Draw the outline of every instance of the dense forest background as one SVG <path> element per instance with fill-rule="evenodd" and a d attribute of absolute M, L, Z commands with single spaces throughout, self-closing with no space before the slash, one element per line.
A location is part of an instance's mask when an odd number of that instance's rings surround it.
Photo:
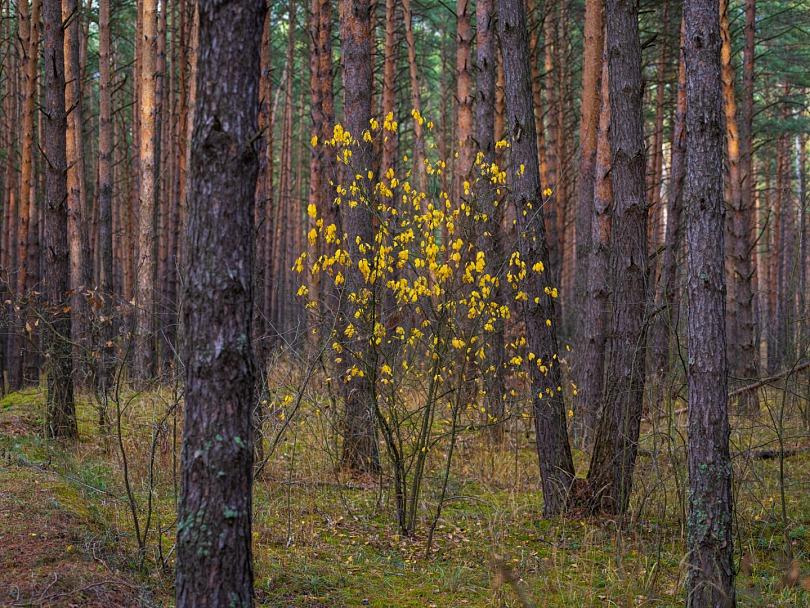
<path fill-rule="evenodd" d="M 807 171 L 810 4 L 804 0 L 457 0 L 313 0 L 309 3 L 190 0 L 0 0 L 0 223 L 0 372 L 0 515 L 0 601 L 15 605 L 169 605 L 224 605 L 224 596 L 245 605 L 524 605 L 585 605 L 800 606 L 810 599 L 807 544 L 810 537 L 810 309 Z"/>

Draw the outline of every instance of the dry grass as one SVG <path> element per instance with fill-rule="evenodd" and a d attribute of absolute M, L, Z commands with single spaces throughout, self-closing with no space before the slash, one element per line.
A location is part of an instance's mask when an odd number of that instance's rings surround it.
<path fill-rule="evenodd" d="M 398 537 L 393 519 L 394 506 L 387 485 L 354 482 L 335 473 L 334 424 L 337 417 L 321 379 L 311 384 L 302 399 L 282 407 L 285 395 L 301 380 L 287 373 L 275 386 L 285 387 L 268 394 L 267 448 L 268 462 L 256 486 L 254 530 L 257 596 L 262 606 L 522 606 L 518 591 L 539 606 L 676 606 L 684 603 L 686 455 L 683 417 L 644 424 L 631 516 L 625 521 L 574 516 L 544 521 L 536 459 L 526 420 L 513 421 L 503 449 L 491 450 L 480 434 L 462 433 L 454 459 L 445 502 L 429 556 L 425 556 L 427 531 L 435 515 L 447 446 L 439 441 L 430 454 L 419 510 L 419 529 L 413 538 Z M 179 432 L 173 407 L 179 398 L 170 389 L 162 388 L 121 397 L 123 440 L 142 530 L 147 517 L 151 467 L 152 513 L 142 568 L 122 475 L 122 460 L 113 434 L 99 435 L 93 403 L 85 401 L 79 407 L 82 442 L 70 448 L 40 441 L 42 395 L 37 391 L 12 395 L 0 402 L 0 605 L 171 606 L 171 567 Z M 805 386 L 761 393 L 766 400 L 759 416 L 733 417 L 732 451 L 734 455 L 739 606 L 808 606 L 810 598 L 810 452 L 798 451 L 780 463 L 779 458 L 762 459 L 759 450 L 796 446 L 810 446 L 810 437 L 799 409 L 807 406 Z M 580 475 L 587 469 L 587 455 L 575 453 Z"/>

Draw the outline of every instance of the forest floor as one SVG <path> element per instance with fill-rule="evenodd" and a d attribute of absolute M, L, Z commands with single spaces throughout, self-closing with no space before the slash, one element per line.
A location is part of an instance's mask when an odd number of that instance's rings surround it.
<path fill-rule="evenodd" d="M 285 433 L 257 484 L 254 502 L 254 554 L 257 601 L 260 606 L 350 607 L 555 606 L 683 606 L 685 566 L 685 435 L 682 415 L 661 427 L 646 422 L 635 480 L 632 514 L 626 521 L 576 515 L 545 521 L 531 436 L 518 424 L 502 449 L 493 450 L 476 438 L 462 436 L 428 557 L 426 551 L 427 533 L 435 517 L 443 470 L 440 448 L 427 472 L 419 506 L 419 526 L 412 539 L 398 535 L 389 489 L 339 478 L 333 472 L 323 434 L 301 421 Z M 68 448 L 41 439 L 43 392 L 34 390 L 10 395 L 0 401 L 0 606 L 171 607 L 177 453 L 176 396 L 161 390 L 131 396 L 121 402 L 122 436 L 143 549 L 140 554 L 124 479 L 121 453 L 115 433 L 99 434 L 93 402 L 79 402 L 81 442 Z M 759 416 L 734 417 L 732 444 L 735 479 L 738 606 L 758 607 L 810 607 L 810 451 L 790 450 L 780 462 L 778 438 L 787 449 L 810 446 L 810 434 L 784 400 L 778 409 L 766 403 Z M 575 452 L 580 475 L 587 470 L 587 455 Z"/>

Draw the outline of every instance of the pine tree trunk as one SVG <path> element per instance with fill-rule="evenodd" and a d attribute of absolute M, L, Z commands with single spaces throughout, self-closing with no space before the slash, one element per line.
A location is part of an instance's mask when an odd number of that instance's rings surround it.
<path fill-rule="evenodd" d="M 592 340 L 603 341 L 604 329 L 599 336 L 593 333 L 599 323 L 588 329 L 588 306 L 593 304 L 606 311 L 605 301 L 593 302 L 583 298 L 587 290 L 595 296 L 602 290 L 590 291 L 587 286 L 589 282 L 592 247 L 597 244 L 592 238 L 598 234 L 592 227 L 592 222 L 598 212 L 594 206 L 596 179 L 596 162 L 601 115 L 600 75 L 606 81 L 606 70 L 602 69 L 602 58 L 604 42 L 604 0 L 589 0 L 586 4 L 583 61 L 581 115 L 580 126 L 578 198 L 576 234 L 576 267 L 575 290 L 571 308 L 575 308 L 577 317 L 585 322 L 577 324 L 576 340 L 577 350 L 574 354 L 575 369 L 573 375 L 578 384 L 597 382 L 601 385 L 602 372 L 597 379 L 579 368 L 579 362 L 595 354 L 585 354 Z M 588 420 L 587 412 L 594 411 L 593 400 L 600 398 L 601 390 L 587 394 L 578 390 L 578 415 L 574 427 L 580 437 L 589 435 L 592 422 Z M 600 318 L 599 313 L 594 312 L 594 321 Z M 603 354 L 605 349 L 603 344 L 598 350 Z M 609 112 L 603 118 L 609 121 Z M 588 363 L 592 370 L 593 361 Z M 606 160 L 609 170 L 609 156 Z M 598 366 L 602 370 L 601 359 Z"/>
<path fill-rule="evenodd" d="M 274 208 L 273 173 L 274 110 L 271 106 L 272 92 L 271 38 L 270 15 L 268 10 L 263 30 L 260 87 L 260 102 L 259 123 L 264 137 L 259 162 L 259 173 L 257 191 L 262 193 L 262 204 L 257 203 L 257 209 L 262 210 L 261 221 L 256 223 L 260 234 L 257 239 L 257 265 L 260 269 L 263 281 L 257 285 L 258 291 L 257 297 L 258 311 L 257 316 L 261 318 L 257 331 L 261 337 L 261 341 L 257 343 L 257 352 L 262 366 L 275 338 L 273 325 L 272 310 L 274 247 L 273 242 L 275 213 Z"/>
<path fill-rule="evenodd" d="M 398 59 L 397 44 L 396 0 L 386 0 L 385 37 L 385 46 L 382 105 L 382 116 L 386 118 L 389 114 L 393 117 L 396 113 L 396 75 Z M 397 132 L 384 131 L 383 136 L 381 170 L 383 175 L 390 169 L 396 170 L 396 159 L 398 147 Z"/>
<path fill-rule="evenodd" d="M 613 288 L 611 327 L 611 348 L 607 372 L 611 382 L 605 396 L 588 477 L 595 492 L 595 504 L 610 513 L 624 514 L 628 509 L 637 450 L 644 394 L 646 314 L 648 270 L 646 190 L 642 105 L 641 53 L 638 28 L 638 0 L 608 0 L 606 13 L 611 121 L 611 168 L 614 197 L 612 223 L 611 277 Z"/>
<path fill-rule="evenodd" d="M 753 131 L 753 112 L 756 3 L 755 0 L 745 0 L 745 16 L 741 98 L 739 118 L 740 157 L 739 161 L 740 183 L 740 212 L 732 210 L 734 233 L 744 235 L 742 239 L 735 239 L 735 260 L 740 260 L 743 252 L 736 252 L 736 247 L 749 243 L 745 255 L 748 260 L 748 274 L 738 276 L 734 287 L 741 290 L 734 298 L 742 308 L 735 313 L 738 327 L 735 331 L 741 342 L 747 340 L 746 333 L 750 331 L 753 351 L 746 359 L 752 361 L 752 370 L 756 376 L 759 369 L 759 352 L 757 319 L 756 310 L 757 302 L 756 293 L 761 293 L 757 287 L 756 258 L 752 262 L 754 236 L 752 229 L 756 222 L 756 212 L 754 200 Z M 741 399 L 741 405 L 752 405 L 744 401 L 753 399 L 757 396 L 753 394 Z M 746 297 L 745 288 L 750 296 L 750 306 L 745 307 Z M 744 375 L 748 373 L 740 370 L 734 370 L 736 374 Z M 750 330 L 745 329 L 750 322 Z"/>
<path fill-rule="evenodd" d="M 412 27 L 413 21 L 410 0 L 402 0 L 403 14 L 406 41 L 408 49 L 408 59 L 412 110 L 421 115 L 422 110 L 421 93 L 421 86 L 416 55 L 416 45 Z M 417 188 L 419 192 L 425 192 L 426 186 L 426 177 L 424 169 L 424 161 L 425 157 L 424 144 L 423 124 L 415 119 L 414 124 L 414 134 L 413 153 L 414 159 L 413 166 L 415 170 Z M 443 139 L 445 133 L 441 133 Z M 448 157 L 444 153 L 443 158 Z"/>
<path fill-rule="evenodd" d="M 357 143 L 351 146 L 353 153 L 353 163 L 342 171 L 342 185 L 348 189 L 354 183 L 363 192 L 373 192 L 373 184 L 365 174 L 373 165 L 371 144 L 363 139 L 363 132 L 368 129 L 371 116 L 371 83 L 372 79 L 370 13 L 369 0 L 340 0 L 340 35 L 343 66 L 344 108 L 344 128 L 350 132 Z M 349 382 L 343 382 L 346 411 L 344 425 L 344 440 L 341 460 L 343 466 L 354 473 L 378 473 L 380 469 L 379 453 L 376 432 L 373 390 L 368 372 L 364 377 L 356 376 Z M 351 207 L 346 199 L 340 208 L 343 231 L 348 235 L 347 246 L 351 260 L 358 260 L 363 256 L 357 242 L 373 245 L 373 216 L 367 200 Z M 358 291 L 363 279 L 356 266 L 347 269 L 346 294 Z M 347 323 L 346 319 L 353 319 L 359 305 L 350 303 L 346 303 L 341 311 L 343 326 Z M 358 330 L 356 339 L 346 351 L 364 348 L 367 338 Z M 359 174 L 361 179 L 354 179 Z"/>
<path fill-rule="evenodd" d="M 472 77 L 472 60 L 471 43 L 473 36 L 471 23 L 470 0 L 456 0 L 456 72 L 457 126 L 456 139 L 459 145 L 455 165 L 454 178 L 454 200 L 460 201 L 466 199 L 463 183 L 470 182 L 475 154 L 473 135 L 473 100 Z"/>
<path fill-rule="evenodd" d="M 113 309 L 113 246 L 112 201 L 113 188 L 112 171 L 112 126 L 111 71 L 111 53 L 110 0 L 100 0 L 98 21 L 99 47 L 99 120 L 98 159 L 98 239 L 100 280 L 99 289 L 105 301 L 105 312 L 109 315 Z M 100 391 L 104 399 L 111 382 L 111 369 L 113 350 L 110 346 L 114 329 L 111 322 L 106 322 L 102 328 L 99 365 L 97 374 Z"/>
<path fill-rule="evenodd" d="M 89 358 L 88 323 L 89 310 L 84 292 L 90 287 L 89 247 L 86 229 L 86 205 L 85 176 L 82 143 L 82 99 L 79 58 L 80 36 L 80 12 L 77 0 L 64 0 L 62 6 L 62 18 L 65 25 L 65 50 L 66 106 L 68 111 L 66 140 L 68 197 L 68 235 L 70 254 L 70 299 L 72 334 L 75 345 L 73 349 L 74 367 L 74 383 L 83 386 L 91 372 L 88 365 Z"/>
<path fill-rule="evenodd" d="M 555 65 L 557 56 L 556 49 L 558 42 L 559 0 L 550 0 L 545 4 L 544 27 L 544 65 L 545 69 L 544 90 L 546 94 L 545 107 L 547 112 L 548 178 L 548 186 L 554 192 L 544 206 L 550 259 L 549 263 L 550 283 L 555 286 L 559 285 L 562 254 L 560 236 L 558 230 L 560 166 L 560 138 L 558 114 L 558 92 L 557 83 L 559 66 Z"/>
<path fill-rule="evenodd" d="M 47 153 L 45 207 L 45 282 L 44 295 L 48 319 L 44 331 L 43 341 L 45 345 L 47 382 L 46 435 L 51 438 L 76 439 L 78 434 L 73 392 L 70 313 L 66 312 L 69 286 L 69 269 L 66 142 L 67 120 L 65 104 L 64 37 L 61 0 L 43 0 L 45 87 L 45 147 Z"/>
<path fill-rule="evenodd" d="M 651 373 L 656 376 L 659 389 L 658 396 L 670 369 L 669 362 L 670 338 L 677 325 L 680 297 L 678 291 L 678 257 L 682 242 L 683 183 L 685 178 L 686 132 L 686 75 L 684 58 L 681 50 L 676 105 L 671 148 L 670 169 L 666 230 L 662 255 L 659 286 L 656 302 L 657 307 L 661 309 L 654 318 L 651 328 Z M 683 39 L 684 25 L 682 20 L 681 29 L 681 42 Z"/>
<path fill-rule="evenodd" d="M 696 608 L 732 608 L 735 604 L 732 520 L 731 471 L 727 407 L 727 368 L 725 330 L 724 211 L 723 190 L 723 107 L 720 58 L 721 40 L 717 2 L 712 0 L 686 0 L 685 5 L 685 29 L 684 48 L 687 76 L 687 160 L 686 189 L 687 239 L 687 296 L 689 305 L 687 329 L 689 400 L 689 444 L 688 463 L 690 486 L 688 537 L 687 605 Z"/>
<path fill-rule="evenodd" d="M 649 246 L 651 253 L 656 251 L 661 241 L 661 233 L 663 218 L 661 210 L 661 186 L 663 163 L 664 120 L 665 104 L 666 77 L 668 57 L 669 0 L 664 0 L 662 10 L 662 30 L 660 46 L 661 50 L 656 71 L 655 121 L 654 126 L 651 165 L 652 170 L 649 174 L 648 200 L 650 207 L 648 232 Z"/>
<path fill-rule="evenodd" d="M 538 161 L 540 170 L 541 184 L 544 190 L 549 187 L 548 166 L 545 132 L 543 120 L 544 112 L 542 88 L 543 79 L 541 78 L 537 46 L 538 38 L 537 34 L 538 29 L 535 25 L 536 19 L 535 0 L 527 0 L 527 9 L 530 34 L 530 50 L 535 121 L 538 143 Z M 496 134 L 496 141 L 500 140 L 500 136 Z M 501 93 L 502 85 L 497 89 Z"/>
<path fill-rule="evenodd" d="M 594 161 L 594 192 L 591 198 L 590 241 L 586 257 L 584 305 L 576 374 L 578 413 L 582 420 L 582 445 L 589 446 L 593 435 L 595 422 L 603 401 L 605 382 L 604 377 L 606 348 L 608 335 L 610 286 L 609 279 L 611 224 L 611 207 L 613 196 L 611 176 L 609 131 L 610 127 L 610 108 L 607 53 L 603 53 L 600 89 L 600 107 L 596 153 Z"/>
<path fill-rule="evenodd" d="M 476 136 L 479 152 L 483 154 L 483 167 L 495 162 L 495 97 L 498 57 L 495 2 L 491 0 L 479 0 L 476 4 L 477 73 L 476 120 Z M 503 320 L 498 320 L 488 338 L 486 368 L 495 370 L 492 377 L 486 376 L 485 399 L 487 418 L 490 425 L 490 437 L 495 445 L 502 445 L 504 436 L 504 399 L 506 392 L 504 360 L 505 330 Z M 477 203 L 480 209 L 488 218 L 479 240 L 481 248 L 491 268 L 499 269 L 503 267 L 504 251 L 502 224 L 504 212 L 504 204 L 495 205 L 495 198 L 491 186 L 482 179 L 477 194 Z M 500 306 L 507 305 L 505 293 L 501 286 L 505 283 L 505 276 L 499 272 L 500 284 L 493 287 L 492 299 Z"/>
<path fill-rule="evenodd" d="M 543 489 L 545 516 L 557 515 L 565 510 L 569 491 L 574 478 L 573 464 L 567 433 L 561 382 L 561 370 L 557 358 L 556 318 L 550 290 L 553 286 L 549 280 L 549 254 L 544 225 L 543 202 L 538 164 L 528 39 L 522 0 L 498 0 L 499 28 L 505 79 L 505 98 L 509 124 L 511 166 L 525 168 L 522 176 L 516 176 L 514 171 L 509 172 L 511 195 L 516 211 L 520 259 L 526 266 L 527 276 L 525 290 L 529 298 L 519 303 L 519 318 L 525 322 L 527 343 L 538 359 L 530 368 L 537 446 Z M 546 268 L 540 272 L 534 267 L 538 263 Z"/>
<path fill-rule="evenodd" d="M 185 250 L 186 276 L 183 315 L 185 337 L 184 354 L 186 381 L 181 484 L 178 521 L 175 595 L 178 608 L 202 608 L 235 605 L 251 608 L 255 602 L 251 550 L 253 436 L 251 422 L 255 373 L 251 343 L 254 201 L 258 171 L 258 147 L 254 142 L 257 126 L 261 37 L 265 3 L 241 0 L 225 4 L 199 0 L 198 90 L 191 153 Z"/>
<path fill-rule="evenodd" d="M 142 29 L 140 77 L 140 186 L 138 222 L 138 248 L 135 305 L 135 345 L 133 370 L 137 381 L 149 380 L 155 372 L 155 293 L 157 241 L 156 226 L 156 182 L 155 131 L 157 118 L 156 83 L 157 0 L 142 0 Z"/>
<path fill-rule="evenodd" d="M 18 257 L 17 296 L 25 299 L 37 286 L 39 274 L 38 263 L 30 232 L 36 228 L 37 203 L 35 179 L 34 120 L 35 104 L 37 97 L 37 70 L 39 55 L 41 0 L 32 0 L 30 17 L 27 13 L 27 0 L 19 2 L 21 39 L 24 66 L 23 79 L 24 98 L 23 107 L 23 138 L 20 163 L 21 169 L 20 194 L 18 203 L 17 250 Z M 12 358 L 12 385 L 21 386 L 30 383 L 37 384 L 35 316 L 27 306 L 21 309 L 16 317 L 16 330 L 13 338 L 19 343 L 18 354 Z M 29 31 L 22 35 L 25 28 Z"/>
<path fill-rule="evenodd" d="M 741 144 L 737 126 L 737 112 L 734 83 L 731 36 L 729 24 L 729 0 L 720 0 L 720 23 L 722 39 L 721 62 L 729 176 L 731 221 L 727 223 L 730 233 L 733 274 L 731 280 L 730 316 L 728 354 L 732 373 L 746 383 L 757 377 L 757 355 L 753 309 L 753 293 L 751 287 L 751 268 L 750 259 L 752 248 L 749 212 L 744 208 L 740 160 Z M 746 392 L 740 399 L 740 406 L 746 410 L 756 406 L 756 392 Z"/>

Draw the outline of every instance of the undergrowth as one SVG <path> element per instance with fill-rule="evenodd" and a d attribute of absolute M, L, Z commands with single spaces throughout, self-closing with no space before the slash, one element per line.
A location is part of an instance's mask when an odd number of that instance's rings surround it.
<path fill-rule="evenodd" d="M 388 480 L 350 480 L 335 471 L 335 453 L 329 451 L 331 405 L 306 395 L 297 414 L 284 425 L 284 390 L 271 393 L 265 434 L 267 461 L 255 486 L 253 537 L 257 601 L 260 606 L 523 606 L 526 601 L 538 606 L 678 606 L 684 603 L 686 487 L 685 413 L 667 417 L 649 416 L 643 427 L 631 514 L 625 521 L 574 514 L 552 520 L 544 520 L 539 474 L 528 420 L 512 420 L 502 448 L 491 448 L 484 433 L 460 435 L 443 505 L 428 555 L 426 539 L 440 496 L 447 445 L 436 443 L 418 508 L 419 532 L 409 539 L 398 534 Z M 114 425 L 98 430 L 96 405 L 90 397 L 79 401 L 80 443 L 61 446 L 41 439 L 43 394 L 34 390 L 6 396 L 0 403 L 0 605 L 171 606 L 180 419 L 172 408 L 177 396 L 169 389 L 159 388 L 121 396 L 122 441 L 141 531 L 146 554 L 139 553 Z M 801 397 L 782 400 L 784 389 L 760 393 L 762 406 L 758 415 L 733 416 L 732 452 L 735 477 L 735 542 L 739 606 L 810 606 L 810 436 L 803 422 Z M 587 470 L 587 453 L 574 453 L 579 475 Z"/>

